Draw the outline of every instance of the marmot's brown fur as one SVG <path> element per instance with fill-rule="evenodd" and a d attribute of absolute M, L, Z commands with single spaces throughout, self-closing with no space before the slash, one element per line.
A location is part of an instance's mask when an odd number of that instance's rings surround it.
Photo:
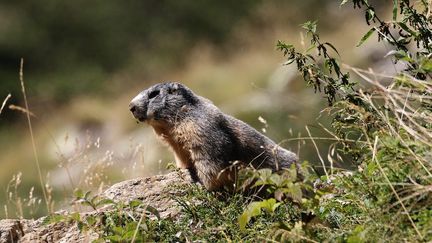
<path fill-rule="evenodd" d="M 175 155 L 176 163 L 179 168 L 187 168 L 193 171 L 204 186 L 209 190 L 213 190 L 232 185 L 233 180 L 228 169 L 233 163 L 237 161 L 245 165 L 251 165 L 255 168 L 270 168 L 274 171 L 288 167 L 293 163 L 297 163 L 297 155 L 281 147 L 245 123 L 220 111 L 211 101 L 195 94 L 189 88 L 179 83 L 171 82 L 157 84 L 138 94 L 130 103 L 130 109 L 135 118 L 152 126 L 156 134 L 171 147 Z"/>

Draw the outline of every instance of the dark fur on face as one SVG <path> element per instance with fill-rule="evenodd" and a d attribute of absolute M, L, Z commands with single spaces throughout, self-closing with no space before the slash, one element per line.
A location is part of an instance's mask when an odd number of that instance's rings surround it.
<path fill-rule="evenodd" d="M 191 90 L 180 83 L 174 82 L 170 82 L 164 83 L 157 84 L 143 91 L 132 100 L 130 104 L 130 109 L 136 119 L 142 122 L 150 122 L 154 121 L 165 122 L 171 124 L 185 115 L 181 113 L 186 112 L 189 108 L 197 103 L 197 99 Z"/>

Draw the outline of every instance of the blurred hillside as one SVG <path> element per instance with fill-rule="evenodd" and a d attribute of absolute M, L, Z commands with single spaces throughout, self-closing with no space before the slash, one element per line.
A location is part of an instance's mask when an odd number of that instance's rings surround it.
<path fill-rule="evenodd" d="M 0 3 L 0 96 L 2 100 L 9 93 L 13 94 L 8 103 L 24 106 L 18 77 L 20 57 L 24 58 L 24 74 L 31 111 L 38 117 L 34 119 L 35 136 L 44 179 L 57 207 L 68 201 L 74 188 L 100 188 L 116 181 L 163 172 L 173 156 L 156 140 L 151 129 L 141 124 L 137 125 L 127 109 L 130 99 L 153 83 L 165 80 L 178 80 L 188 85 L 197 93 L 210 99 L 225 112 L 244 120 L 286 147 L 300 154 L 301 159 L 319 164 L 314 146 L 294 138 L 308 136 L 303 127 L 310 125 L 314 137 L 327 136 L 318 123 L 327 123 L 317 119 L 323 101 L 306 89 L 291 69 L 281 65 L 283 58 L 275 49 L 276 39 L 283 39 L 307 48 L 308 43 L 303 43 L 299 25 L 309 19 L 318 19 L 323 38 L 331 40 L 346 56 L 341 57 L 344 61 L 366 67 L 365 59 L 373 60 L 374 55 L 384 56 L 369 45 L 359 48 L 353 48 L 366 30 L 361 24 L 363 16 L 353 16 L 349 9 L 338 7 L 339 1 L 298 0 L 292 1 L 218 1 L 206 2 L 166 0 L 162 1 L 130 1 L 126 2 L 106 1 L 27 1 L 4 1 Z M 23 215 L 18 208 L 24 207 L 24 217 L 44 214 L 45 207 L 32 198 L 41 196 L 26 120 L 22 113 L 6 109 L 0 116 L 0 145 L 1 149 L 0 194 L 0 216 L 14 217 Z M 15 192 L 16 180 L 8 183 L 20 171 L 22 176 Z M 329 142 L 321 142 L 319 149 L 326 154 Z M 258 120 L 260 116 L 266 120 L 265 125 Z M 35 192 L 29 196 L 32 186 Z"/>
<path fill-rule="evenodd" d="M 230 32 L 233 25 L 241 19 L 247 16 L 258 1 L 246 1 L 199 3 L 192 1 L 130 1 L 126 3 L 113 1 L 78 1 L 68 2 L 45 0 L 40 2 L 28 1 L 10 1 L 0 3 L 1 14 L 0 64 L 2 68 L 0 75 L 4 78 L 1 89 L 16 94 L 19 90 L 14 81 L 16 74 L 18 60 L 23 56 L 26 61 L 26 72 L 37 85 L 32 86 L 34 95 L 46 102 L 64 102 L 81 93 L 102 93 L 113 91 L 103 85 L 109 83 L 110 75 L 136 61 L 136 54 L 152 59 L 152 63 L 156 63 L 169 65 L 180 61 L 179 56 L 183 54 L 197 42 L 202 41 L 213 43 L 222 43 Z M 148 76 L 153 72 L 150 66 L 144 73 Z"/>

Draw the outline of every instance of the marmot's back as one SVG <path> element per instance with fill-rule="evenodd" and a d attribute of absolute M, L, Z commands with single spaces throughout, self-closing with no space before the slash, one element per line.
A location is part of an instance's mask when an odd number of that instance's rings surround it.
<path fill-rule="evenodd" d="M 264 168 L 262 167 L 270 168 L 274 170 L 278 170 L 282 168 L 287 168 L 293 163 L 297 162 L 297 157 L 294 153 L 287 150 L 278 145 L 270 139 L 262 134 L 252 127 L 245 123 L 233 117 L 225 115 L 226 118 L 232 125 L 233 130 L 236 131 L 239 144 L 239 150 L 236 152 L 241 156 L 238 160 L 250 163 L 256 168 Z"/>
<path fill-rule="evenodd" d="M 200 181 L 211 191 L 233 182 L 227 169 L 236 160 L 245 165 L 251 165 L 255 168 L 270 168 L 275 171 L 297 162 L 296 154 L 282 148 L 267 137 L 245 123 L 231 116 L 224 114 L 208 100 L 193 93 L 190 89 L 179 83 L 163 83 L 157 84 L 142 92 L 131 101 L 130 108 L 133 114 L 138 120 L 146 122 L 153 127 L 157 135 L 169 145 L 175 154 L 177 167 L 193 169 Z"/>

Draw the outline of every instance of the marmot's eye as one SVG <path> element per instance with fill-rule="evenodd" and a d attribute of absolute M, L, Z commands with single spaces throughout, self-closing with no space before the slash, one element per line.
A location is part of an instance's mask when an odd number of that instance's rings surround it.
<path fill-rule="evenodd" d="M 152 91 L 149 95 L 148 98 L 151 99 L 157 96 L 157 94 L 158 96 L 160 92 L 158 91 L 160 90 L 154 90 L 156 91 Z"/>

